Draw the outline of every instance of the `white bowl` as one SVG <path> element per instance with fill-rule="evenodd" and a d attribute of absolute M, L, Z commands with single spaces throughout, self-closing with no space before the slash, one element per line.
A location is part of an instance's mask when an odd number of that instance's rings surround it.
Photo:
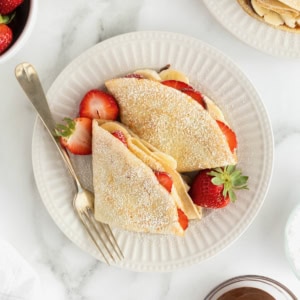
<path fill-rule="evenodd" d="M 2 63 L 13 57 L 16 53 L 20 51 L 29 37 L 31 33 L 36 20 L 37 10 L 37 0 L 24 0 L 20 7 L 17 8 L 17 12 L 15 17 L 11 24 L 17 32 L 13 32 L 17 37 L 13 39 L 12 45 L 7 49 L 4 53 L 0 54 L 0 63 Z M 13 22 L 19 21 L 21 15 L 25 19 L 21 21 L 20 29 L 18 26 L 14 26 Z"/>
<path fill-rule="evenodd" d="M 294 272 L 299 279 L 300 279 L 300 234 L 299 230 L 300 226 L 300 205 L 297 205 L 290 215 L 287 222 L 285 230 L 285 249 L 286 255 L 291 266 Z"/>

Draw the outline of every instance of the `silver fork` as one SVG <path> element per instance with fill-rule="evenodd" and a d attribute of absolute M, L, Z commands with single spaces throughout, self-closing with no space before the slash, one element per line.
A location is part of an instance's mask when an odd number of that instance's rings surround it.
<path fill-rule="evenodd" d="M 54 136 L 55 128 L 56 126 L 49 108 L 48 103 L 37 73 L 32 65 L 28 63 L 22 63 L 16 66 L 15 73 L 16 78 L 34 107 L 48 132 L 63 160 L 74 181 L 77 191 L 73 200 L 73 206 L 86 230 L 88 234 L 96 246 L 106 263 L 115 262 L 124 258 L 123 254 L 118 245 L 109 225 L 98 222 L 94 219 L 93 211 L 94 195 L 83 187 L 80 182 L 73 167 L 69 156 L 67 152 L 56 140 Z"/>

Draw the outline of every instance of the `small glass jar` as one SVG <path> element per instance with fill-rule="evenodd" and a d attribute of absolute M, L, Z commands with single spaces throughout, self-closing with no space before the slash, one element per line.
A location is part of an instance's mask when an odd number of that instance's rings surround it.
<path fill-rule="evenodd" d="M 216 287 L 206 296 L 204 300 L 229 300 L 227 299 L 235 300 L 242 299 L 249 300 L 260 299 L 281 300 L 297 300 L 296 296 L 286 287 L 277 281 L 267 277 L 255 275 L 245 275 L 243 276 L 235 277 L 228 280 L 222 283 Z M 254 299 L 249 296 L 253 291 L 260 292 L 262 297 L 259 298 L 259 294 L 253 295 Z M 239 294 L 239 296 L 233 296 L 233 294 Z M 248 292 L 248 298 L 246 296 Z M 225 294 L 227 297 L 226 299 Z"/>

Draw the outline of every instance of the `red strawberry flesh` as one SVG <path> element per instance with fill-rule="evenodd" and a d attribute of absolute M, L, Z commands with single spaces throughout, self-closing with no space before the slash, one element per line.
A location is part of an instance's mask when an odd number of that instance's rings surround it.
<path fill-rule="evenodd" d="M 175 80 L 164 80 L 166 81 L 161 81 L 162 84 L 173 88 L 181 91 L 181 90 L 185 89 L 189 89 L 193 90 L 193 88 L 191 86 L 184 82 Z"/>
<path fill-rule="evenodd" d="M 181 209 L 177 208 L 178 216 L 178 221 L 181 226 L 183 230 L 186 230 L 188 226 L 188 218 L 185 214 Z"/>
<path fill-rule="evenodd" d="M 117 103 L 114 97 L 109 94 L 102 91 L 94 89 L 86 93 L 81 102 L 79 108 L 79 113 L 80 117 L 86 117 L 92 119 L 117 120 L 119 112 L 119 108 Z"/>
<path fill-rule="evenodd" d="M 88 118 L 76 118 L 73 120 L 67 119 L 67 125 L 57 125 L 57 129 L 56 132 L 59 137 L 60 135 L 60 141 L 62 146 L 69 150 L 71 153 L 79 155 L 86 155 L 91 154 L 92 150 L 92 144 L 91 146 L 92 136 L 92 120 Z"/>
<path fill-rule="evenodd" d="M 112 131 L 112 135 L 118 139 L 127 147 L 128 147 L 127 141 L 125 136 L 123 132 L 121 130 L 117 130 L 113 132 Z"/>
<path fill-rule="evenodd" d="M 231 128 L 224 123 L 218 120 L 216 120 L 217 123 L 221 130 L 225 136 L 227 140 L 229 147 L 232 153 L 237 147 L 237 139 L 235 134 Z"/>
<path fill-rule="evenodd" d="M 202 95 L 199 91 L 188 89 L 185 89 L 181 90 L 181 91 L 188 95 L 195 100 L 201 105 L 202 105 L 203 108 L 206 108 L 206 105 Z"/>
<path fill-rule="evenodd" d="M 171 87 L 180 91 L 188 95 L 195 100 L 200 104 L 206 109 L 206 105 L 202 95 L 199 91 L 197 91 L 191 86 L 184 82 L 179 81 L 175 80 L 164 80 L 166 81 L 162 81 L 161 83 L 167 86 Z"/>
<path fill-rule="evenodd" d="M 154 171 L 154 173 L 157 179 L 162 186 L 170 193 L 172 188 L 173 182 L 173 181 L 170 175 L 166 172 Z"/>

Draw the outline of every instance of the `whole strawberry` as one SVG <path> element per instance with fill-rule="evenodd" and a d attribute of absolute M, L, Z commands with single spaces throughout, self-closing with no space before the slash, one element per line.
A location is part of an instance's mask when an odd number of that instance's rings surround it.
<path fill-rule="evenodd" d="M 13 35 L 12 31 L 9 26 L 8 26 L 5 24 L 0 24 L 0 54 L 2 54 L 10 45 L 13 39 Z"/>
<path fill-rule="evenodd" d="M 22 4 L 24 0 L 0 0 L 0 14 L 5 15 L 12 13 L 18 6 Z"/>
<path fill-rule="evenodd" d="M 230 203 L 230 201 L 234 202 L 236 200 L 236 196 L 234 190 L 248 189 L 247 186 L 248 177 L 241 174 L 241 171 L 237 170 L 235 166 L 227 166 L 223 168 L 210 169 L 200 171 L 194 180 L 189 191 L 190 196 L 195 204 L 207 208 L 220 208 L 224 207 Z"/>

